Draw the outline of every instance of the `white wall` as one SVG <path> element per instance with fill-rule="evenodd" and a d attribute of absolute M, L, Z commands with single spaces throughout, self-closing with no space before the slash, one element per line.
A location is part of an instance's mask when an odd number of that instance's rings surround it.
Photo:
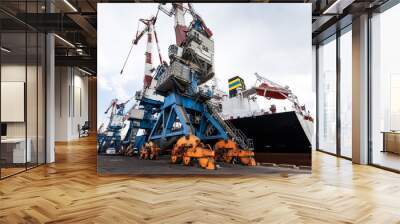
<path fill-rule="evenodd" d="M 64 141 L 68 139 L 68 125 L 67 125 L 69 114 L 68 109 L 69 105 L 68 102 L 69 98 L 68 94 L 68 90 L 70 82 L 69 79 L 70 79 L 68 69 L 67 67 L 56 67 L 55 70 L 55 141 Z"/>
<path fill-rule="evenodd" d="M 32 80 L 31 74 L 36 74 L 36 67 L 27 65 L 29 66 L 14 64 L 6 64 L 1 66 L 1 81 L 8 82 L 15 82 L 13 81 L 22 82 L 26 82 L 25 78 L 28 71 L 29 87 L 36 86 L 36 80 Z M 32 107 L 36 112 L 36 105 L 37 101 L 36 96 L 36 88 L 27 88 L 27 106 L 31 108 L 27 108 L 27 118 L 28 122 L 32 122 L 36 123 L 37 116 L 36 113 L 32 113 Z M 8 137 L 25 137 L 25 130 L 26 122 L 7 122 L 7 133 Z M 36 130 L 36 125 L 29 123 L 28 126 L 28 138 L 31 130 Z M 7 110 L 7 108 L 2 108 L 2 110 Z"/>
<path fill-rule="evenodd" d="M 55 141 L 69 141 L 79 138 L 78 125 L 83 125 L 84 122 L 88 120 L 88 78 L 76 68 L 68 67 L 56 67 L 55 98 L 55 124 L 56 128 L 55 135 Z"/>
<path fill-rule="evenodd" d="M 25 82 L 26 69 L 25 65 L 11 64 L 7 64 L 9 65 L 2 65 L 1 68 L 1 81 L 16 81 Z M 25 122 L 8 122 L 7 125 L 7 137 L 25 137 Z M 30 67 L 28 67 L 28 70 L 30 70 Z M 1 108 L 3 110 L 7 108 Z"/>
<path fill-rule="evenodd" d="M 79 137 L 78 127 L 77 129 L 78 124 L 83 125 L 85 121 L 88 121 L 88 78 L 86 77 L 81 76 L 80 72 L 77 76 L 76 71 L 75 69 L 74 82 L 73 84 L 74 88 L 74 93 L 73 91 L 74 96 L 72 96 L 74 100 L 73 104 L 75 108 L 72 108 L 72 114 L 71 127 L 72 127 L 71 131 L 71 135 L 75 138 Z"/>
<path fill-rule="evenodd" d="M 45 98 L 44 81 L 44 76 L 41 66 L 36 66 L 14 63 L 2 64 L 1 69 L 1 82 L 24 82 L 26 86 L 26 104 L 20 109 L 22 113 L 26 114 L 26 120 L 19 122 L 5 122 L 7 125 L 7 137 L 12 138 L 24 138 L 26 135 L 29 140 L 32 158 L 32 162 L 36 162 L 37 158 L 39 163 L 44 163 L 45 155 L 44 157 L 45 143 L 45 133 L 44 126 L 45 128 L 44 103 Z M 5 110 L 10 113 L 12 113 L 11 108 L 6 108 L 2 107 L 1 110 Z M 2 98 L 8 96 L 2 94 Z"/>

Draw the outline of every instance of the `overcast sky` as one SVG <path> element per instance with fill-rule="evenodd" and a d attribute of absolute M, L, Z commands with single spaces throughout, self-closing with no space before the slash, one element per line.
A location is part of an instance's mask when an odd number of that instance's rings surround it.
<path fill-rule="evenodd" d="M 244 78 L 247 86 L 253 85 L 255 81 L 254 71 L 282 85 L 288 85 L 299 98 L 300 102 L 305 104 L 310 108 L 314 107 L 314 97 L 312 87 L 312 59 L 311 36 L 311 4 L 268 4 L 264 3 L 224 4 L 193 4 L 195 9 L 202 17 L 207 25 L 214 32 L 215 52 L 215 70 L 220 89 L 228 90 L 227 80 L 232 77 L 238 75 Z M 104 111 L 113 97 L 123 100 L 131 98 L 135 92 L 142 88 L 144 72 L 144 55 L 146 44 L 146 38 L 142 39 L 134 49 L 123 75 L 119 74 L 130 47 L 138 26 L 138 18 L 148 18 L 156 13 L 158 4 L 132 3 L 123 4 L 119 3 L 104 3 L 98 5 L 98 115 L 99 125 L 104 119 Z M 168 57 L 167 52 L 168 46 L 175 43 L 174 24 L 174 19 L 160 12 L 156 25 L 162 56 L 167 61 Z M 153 57 L 154 67 L 158 65 L 157 51 L 154 45 Z M 171 8 L 171 4 L 166 4 L 165 8 Z M 185 22 L 190 23 L 189 16 Z"/>

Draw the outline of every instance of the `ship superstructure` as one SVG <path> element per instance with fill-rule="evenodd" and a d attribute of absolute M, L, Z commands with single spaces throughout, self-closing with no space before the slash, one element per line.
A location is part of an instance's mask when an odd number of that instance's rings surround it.
<path fill-rule="evenodd" d="M 282 153 L 287 158 L 292 155 L 301 154 L 310 154 L 312 142 L 314 126 L 313 118 L 310 114 L 305 105 L 300 104 L 296 95 L 291 91 L 289 87 L 280 85 L 256 73 L 255 74 L 257 80 L 254 85 L 247 88 L 244 80 L 240 77 L 236 76 L 228 80 L 229 93 L 227 94 L 220 90 L 218 96 L 214 98 L 214 103 L 220 106 L 219 113 L 224 119 L 240 130 L 247 136 L 253 139 L 256 158 L 260 161 L 266 161 L 270 162 L 272 157 L 270 155 L 260 158 L 260 156 L 266 153 Z M 261 105 L 257 99 L 259 97 L 264 98 L 270 104 L 266 105 Z M 301 166 L 308 163 L 302 161 Z"/>

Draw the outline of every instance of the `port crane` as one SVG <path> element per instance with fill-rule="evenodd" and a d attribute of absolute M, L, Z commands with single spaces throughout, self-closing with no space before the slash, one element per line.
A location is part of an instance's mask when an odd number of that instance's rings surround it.
<path fill-rule="evenodd" d="M 189 3 L 185 8 L 182 3 L 172 3 L 172 9 L 168 10 L 160 5 L 157 12 L 161 11 L 170 16 L 174 16 L 176 44 L 171 45 L 168 49 L 168 54 L 170 61 L 169 65 L 160 59 L 160 64 L 154 72 L 154 76 L 150 76 L 151 54 L 152 46 L 150 33 L 154 31 L 155 17 L 147 21 L 145 31 L 149 35 L 146 52 L 144 87 L 142 91 L 136 94 L 142 108 L 142 113 L 139 128 L 147 115 L 157 119 L 149 119 L 151 128 L 147 136 L 147 141 L 140 151 L 140 158 L 158 158 L 157 154 L 160 150 L 171 148 L 171 162 L 189 165 L 194 161 L 198 162 L 199 166 L 206 169 L 215 169 L 215 157 L 217 153 L 226 155 L 225 162 L 238 161 L 246 165 L 255 165 L 254 154 L 252 150 L 252 140 L 247 138 L 244 134 L 224 121 L 210 102 L 212 95 L 212 89 L 208 89 L 201 85 L 214 77 L 214 43 L 211 30 L 206 26 L 203 20 L 194 10 L 193 6 Z M 189 12 L 193 19 L 189 26 L 185 26 L 185 12 Z M 204 142 L 218 141 L 214 149 Z M 140 39 L 142 31 L 135 39 Z M 132 41 L 134 45 L 138 41 Z"/>
<path fill-rule="evenodd" d="M 110 119 L 105 131 L 101 133 L 98 133 L 97 138 L 99 148 L 98 149 L 99 154 L 117 154 L 121 153 L 122 148 L 121 129 L 124 128 L 125 114 L 125 105 L 131 100 L 129 99 L 124 102 L 118 102 L 118 99 L 112 99 L 110 106 L 106 109 L 105 114 L 110 113 Z"/>
<path fill-rule="evenodd" d="M 128 155 L 132 155 L 145 145 L 146 136 L 153 126 L 155 121 L 154 115 L 158 113 L 164 99 L 162 96 L 155 94 L 155 90 L 154 88 L 156 80 L 153 80 L 152 72 L 154 72 L 152 52 L 153 52 L 153 41 L 155 40 L 157 47 L 160 64 L 158 69 L 162 69 L 166 67 L 166 63 L 162 58 L 160 47 L 159 48 L 157 33 L 155 29 L 155 25 L 157 20 L 158 11 L 156 15 L 146 19 L 139 19 L 139 23 L 144 24 L 144 28 L 140 30 L 139 25 L 135 36 L 132 42 L 130 49 L 120 72 L 121 76 L 122 75 L 135 45 L 137 45 L 142 38 L 147 35 L 147 41 L 146 45 L 143 87 L 142 91 L 136 91 L 135 98 L 139 103 L 139 105 L 133 105 L 127 113 L 127 118 L 129 122 L 129 129 L 123 141 L 124 152 Z M 140 129 L 144 130 L 145 134 L 144 136 L 136 136 L 139 130 Z M 143 157 L 144 158 L 158 158 L 154 155 Z"/>

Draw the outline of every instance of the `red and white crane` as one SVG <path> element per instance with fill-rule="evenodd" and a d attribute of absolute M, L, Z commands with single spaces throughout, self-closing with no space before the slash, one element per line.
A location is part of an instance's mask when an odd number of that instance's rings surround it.
<path fill-rule="evenodd" d="M 210 38 L 213 34 L 211 30 L 207 27 L 204 21 L 199 14 L 195 11 L 193 6 L 191 3 L 187 3 L 187 7 L 186 5 L 185 7 L 183 3 L 172 3 L 172 9 L 168 10 L 163 7 L 161 3 L 159 6 L 159 10 L 163 12 L 167 15 L 171 17 L 173 14 L 175 23 L 174 25 L 176 41 L 176 46 L 180 46 L 185 42 L 186 38 L 186 34 L 189 30 L 190 29 L 186 26 L 185 17 L 186 12 L 189 12 L 190 14 L 193 18 L 193 22 L 197 23 L 201 26 L 205 33 L 208 38 Z"/>
<path fill-rule="evenodd" d="M 168 10 L 162 6 L 162 4 L 159 5 L 158 9 L 163 12 L 170 17 L 174 15 L 174 25 L 176 41 L 176 45 L 179 46 L 185 41 L 186 37 L 186 33 L 188 29 L 185 22 L 185 13 L 186 9 L 183 7 L 183 3 L 172 3 L 172 9 Z"/>
<path fill-rule="evenodd" d="M 153 35 L 157 46 L 158 54 L 161 65 L 163 61 L 161 54 L 160 47 L 159 47 L 157 34 L 155 28 L 155 24 L 157 19 L 157 15 L 153 16 L 149 19 L 140 19 L 138 20 L 146 26 L 139 32 L 139 24 L 135 37 L 132 42 L 132 44 L 126 59 L 122 68 L 120 72 L 120 74 L 122 74 L 134 46 L 138 44 L 138 43 L 145 34 L 147 34 L 147 42 L 145 56 L 144 82 L 144 89 L 149 88 L 152 81 L 152 73 L 154 69 L 153 64 L 152 58 L 153 44 Z"/>

